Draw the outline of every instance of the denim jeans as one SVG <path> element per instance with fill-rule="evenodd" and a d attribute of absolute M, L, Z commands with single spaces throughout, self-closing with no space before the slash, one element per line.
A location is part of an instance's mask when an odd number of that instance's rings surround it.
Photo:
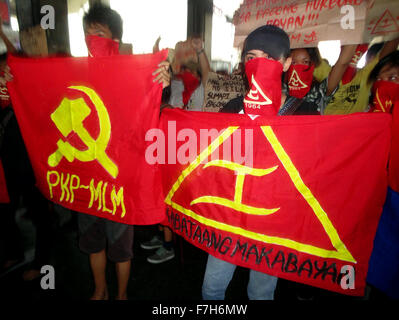
<path fill-rule="evenodd" d="M 208 254 L 208 259 L 203 283 L 202 290 L 202 296 L 204 300 L 224 300 L 226 290 L 233 276 L 236 266 L 237 265 L 232 264 L 216 258 Z M 251 300 L 274 300 L 274 293 L 278 278 L 264 273 L 253 270 L 250 270 L 250 275 L 247 290 L 248 298 Z"/>

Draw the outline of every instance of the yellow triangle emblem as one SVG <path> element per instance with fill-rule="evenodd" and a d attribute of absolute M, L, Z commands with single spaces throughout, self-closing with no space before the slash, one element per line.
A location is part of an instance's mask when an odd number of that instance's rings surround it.
<path fill-rule="evenodd" d="M 247 103 L 261 105 L 270 105 L 273 103 L 271 99 L 263 92 L 261 88 L 257 83 L 253 75 L 252 76 L 252 81 L 251 79 L 252 87 L 248 94 L 244 99 L 244 103 Z"/>
<path fill-rule="evenodd" d="M 293 72 L 289 80 L 289 82 L 288 84 L 291 89 L 303 89 L 308 87 L 300 78 L 296 70 L 293 70 Z"/>
<path fill-rule="evenodd" d="M 173 185 L 165 199 L 165 203 L 185 215 L 195 220 L 204 225 L 227 232 L 242 236 L 256 241 L 283 246 L 289 248 L 308 254 L 324 258 L 332 258 L 353 263 L 357 262 L 340 238 L 336 229 L 326 213 L 310 190 L 303 181 L 298 171 L 276 136 L 273 130 L 270 126 L 262 126 L 261 129 L 267 140 L 289 176 L 295 187 L 310 207 L 325 231 L 334 249 L 332 250 L 300 242 L 292 239 L 267 235 L 258 233 L 202 216 L 202 215 L 194 211 L 189 207 L 185 207 L 173 201 L 174 195 L 186 178 L 190 176 L 199 165 L 205 160 L 231 136 L 239 127 L 229 127 L 225 130 L 184 169 Z M 280 208 L 269 209 L 248 207 L 243 209 L 240 200 L 240 192 L 237 192 L 238 185 L 243 183 L 242 179 L 239 184 L 239 173 L 237 177 L 236 190 L 234 202 L 228 200 L 223 203 L 213 197 L 200 197 L 205 199 L 191 201 L 191 204 L 202 202 L 206 202 L 229 207 L 237 211 L 249 214 L 267 215 L 276 212 Z M 277 167 L 266 169 L 267 172 L 258 172 L 258 175 L 267 174 L 273 172 Z M 230 170 L 237 170 L 238 164 L 233 164 Z M 264 169 L 246 168 L 246 170 L 259 171 Z"/>

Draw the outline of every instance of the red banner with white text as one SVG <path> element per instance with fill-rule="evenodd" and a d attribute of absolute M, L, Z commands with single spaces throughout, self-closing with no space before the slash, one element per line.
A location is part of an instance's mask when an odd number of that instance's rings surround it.
<path fill-rule="evenodd" d="M 343 116 L 293 116 L 251 119 L 245 115 L 186 112 L 178 110 L 164 110 L 161 119 L 161 126 L 165 139 L 160 132 L 150 148 L 156 162 L 163 163 L 162 172 L 165 200 L 168 206 L 166 224 L 194 245 L 223 260 L 279 277 L 350 295 L 363 295 L 369 259 L 377 226 L 384 202 L 387 186 L 387 165 L 391 134 L 390 130 L 391 116 L 387 114 L 359 114 Z M 160 152 L 165 141 L 167 152 Z"/>
<path fill-rule="evenodd" d="M 154 77 L 152 73 L 157 69 L 160 62 L 166 59 L 167 51 L 163 51 L 153 55 L 134 55 L 93 58 L 43 58 L 39 59 L 10 57 L 8 63 L 15 78 L 8 86 L 15 112 L 35 174 L 38 187 L 48 199 L 70 209 L 127 224 L 152 224 L 157 223 L 164 218 L 165 212 L 158 166 L 148 164 L 144 156 L 146 147 L 145 136 L 147 129 L 158 126 L 162 85 L 153 82 Z"/>

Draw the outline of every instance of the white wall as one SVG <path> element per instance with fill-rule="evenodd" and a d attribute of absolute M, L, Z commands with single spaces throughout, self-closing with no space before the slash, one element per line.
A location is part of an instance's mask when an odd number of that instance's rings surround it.
<path fill-rule="evenodd" d="M 126 43 L 133 43 L 133 51 L 135 54 L 146 53 L 151 53 L 155 42 L 159 36 L 161 36 L 160 49 L 167 48 L 174 48 L 177 41 L 186 41 L 187 33 L 187 0 L 150 0 L 146 1 L 126 0 L 110 0 L 111 8 L 117 11 L 122 17 L 124 24 L 124 33 L 122 41 Z"/>
<path fill-rule="evenodd" d="M 83 24 L 82 20 L 84 15 L 84 12 L 88 10 L 89 6 L 88 0 L 81 0 L 77 1 L 76 0 L 72 1 L 68 1 L 68 24 L 69 30 L 70 48 L 72 56 L 86 56 L 88 55 L 83 28 Z"/>

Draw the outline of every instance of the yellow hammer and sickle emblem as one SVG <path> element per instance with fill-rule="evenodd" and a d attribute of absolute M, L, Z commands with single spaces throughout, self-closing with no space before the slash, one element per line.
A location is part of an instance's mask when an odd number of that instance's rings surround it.
<path fill-rule="evenodd" d="M 56 167 L 64 156 L 70 163 L 76 159 L 83 162 L 89 162 L 97 160 L 112 177 L 116 178 L 118 174 L 118 168 L 112 160 L 108 156 L 105 151 L 109 142 L 111 134 L 111 125 L 109 116 L 106 107 L 96 92 L 92 89 L 82 86 L 72 86 L 68 89 L 74 89 L 85 93 L 90 99 L 95 107 L 98 114 L 100 128 L 100 132 L 97 139 L 93 138 L 83 125 L 83 121 L 90 115 L 91 110 L 82 97 L 75 100 L 64 98 L 58 108 L 51 114 L 51 118 L 55 125 L 65 138 L 72 132 L 76 133 L 87 147 L 87 150 L 82 151 L 75 148 L 71 144 L 60 139 L 57 143 L 58 149 L 48 157 L 48 164 L 52 167 Z"/>

